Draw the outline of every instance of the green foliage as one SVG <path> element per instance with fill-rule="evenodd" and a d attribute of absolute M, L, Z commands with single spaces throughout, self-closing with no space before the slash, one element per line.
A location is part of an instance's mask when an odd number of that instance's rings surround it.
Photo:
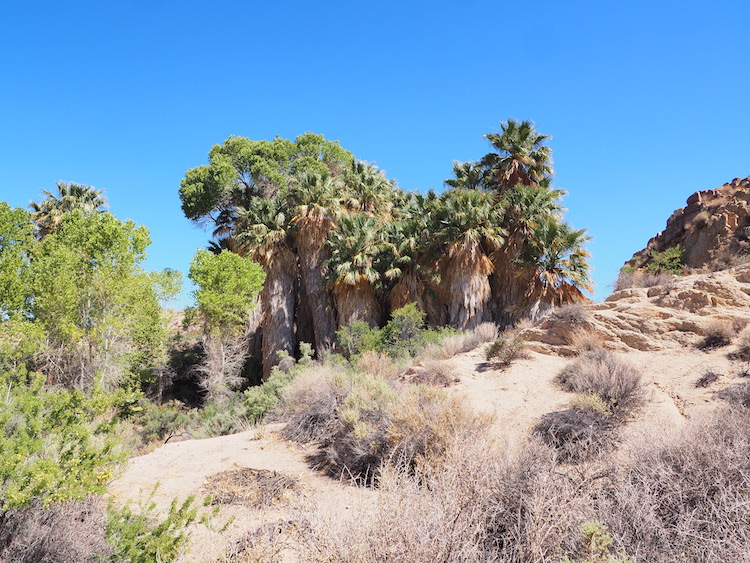
<path fill-rule="evenodd" d="M 382 333 L 382 349 L 393 357 L 414 356 L 424 348 L 425 344 L 424 332 L 425 328 L 425 314 L 417 308 L 416 303 L 410 303 L 393 312 L 391 320 L 386 323 Z"/>
<path fill-rule="evenodd" d="M 647 271 L 654 273 L 669 273 L 678 275 L 682 274 L 684 264 L 682 260 L 684 252 L 684 249 L 680 244 L 660 252 L 651 251 L 650 256 L 650 260 L 646 268 Z"/>
<path fill-rule="evenodd" d="M 348 357 L 352 358 L 372 350 L 378 350 L 382 348 L 383 332 L 380 328 L 373 327 L 365 321 L 357 320 L 341 328 L 336 332 L 338 341 L 345 351 Z"/>
<path fill-rule="evenodd" d="M 280 365 L 274 366 L 268 379 L 261 385 L 247 389 L 244 393 L 245 412 L 248 419 L 252 422 L 257 422 L 261 420 L 280 402 L 282 394 L 287 385 L 302 371 L 311 364 L 312 348 L 309 343 L 300 343 L 300 350 L 301 358 L 287 370 L 283 370 L 281 366 L 288 365 L 292 360 L 285 351 L 278 351 Z"/>
<path fill-rule="evenodd" d="M 91 493 L 102 494 L 113 475 L 114 463 L 122 458 L 113 451 L 112 407 L 123 398 L 121 393 L 107 395 L 97 392 L 88 397 L 79 391 L 54 391 L 45 389 L 43 375 L 20 370 L 14 372 L 6 371 L 0 372 L 0 468 L 0 511 L 27 506 L 33 502 L 50 503 L 81 499 Z"/>
<path fill-rule="evenodd" d="M 20 208 L 12 209 L 6 202 L 0 202 L 0 320 L 8 318 L 21 316 L 26 308 L 26 299 L 27 295 L 22 279 L 23 272 L 28 265 L 28 256 L 32 245 L 34 241 L 28 212 Z"/>
<path fill-rule="evenodd" d="M 188 538 L 187 527 L 197 519 L 197 509 L 193 507 L 194 497 L 190 496 L 180 504 L 176 499 L 172 501 L 169 512 L 164 519 L 159 519 L 155 503 L 150 500 L 140 505 L 135 511 L 129 505 L 118 509 L 110 504 L 108 511 L 107 538 L 113 548 L 112 561 L 127 561 L 131 563 L 151 563 L 157 561 L 164 562 L 173 561 Z"/>
<path fill-rule="evenodd" d="M 127 371 L 136 373 L 148 367 L 153 357 L 162 352 L 166 334 L 158 299 L 167 297 L 178 288 L 178 277 L 170 272 L 154 277 L 141 268 L 150 239 L 147 229 L 130 221 L 121 222 L 107 212 L 91 214 L 75 211 L 63 216 L 59 228 L 34 246 L 30 265 L 25 271 L 24 280 L 31 296 L 31 312 L 36 323 L 47 333 L 49 346 L 47 353 L 53 357 L 44 370 L 53 381 L 82 388 L 89 388 L 97 375 L 109 384 L 117 383 Z"/>
<path fill-rule="evenodd" d="M 633 563 L 633 560 L 623 554 L 615 555 L 611 554 L 611 549 L 613 540 L 606 526 L 601 521 L 589 521 L 580 526 L 580 530 L 583 537 L 582 546 L 582 550 L 585 554 L 585 559 L 571 559 L 568 557 L 564 557 L 561 563 Z"/>
<path fill-rule="evenodd" d="M 258 294 L 262 288 L 265 275 L 260 265 L 247 258 L 225 250 L 218 254 L 214 254 L 206 250 L 199 249 L 190 265 L 189 278 L 199 287 L 194 292 L 199 312 L 203 318 L 209 331 L 219 331 L 229 334 L 237 333 L 243 328 L 250 310 L 254 307 Z"/>

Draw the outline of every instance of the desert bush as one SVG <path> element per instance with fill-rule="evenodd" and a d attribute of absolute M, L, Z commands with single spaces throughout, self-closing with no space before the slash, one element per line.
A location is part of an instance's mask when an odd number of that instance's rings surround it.
<path fill-rule="evenodd" d="M 284 392 L 278 415 L 283 420 L 287 421 L 282 433 L 286 439 L 303 443 L 313 441 L 330 439 L 339 428 L 338 409 L 348 394 L 352 384 L 349 375 L 340 369 L 316 365 L 309 368 L 299 375 L 287 388 Z"/>
<path fill-rule="evenodd" d="M 720 374 L 716 373 L 716 371 L 712 369 L 707 369 L 696 382 L 695 385 L 696 388 L 705 388 L 716 382 L 720 378 Z"/>
<path fill-rule="evenodd" d="M 387 379 L 393 379 L 399 374 L 399 367 L 390 356 L 384 353 L 371 350 L 361 355 L 356 361 L 357 367 L 366 374 Z"/>
<path fill-rule="evenodd" d="M 402 377 L 410 383 L 444 387 L 451 385 L 459 380 L 458 371 L 455 365 L 448 361 L 442 360 L 425 360 L 418 365 L 411 368 Z"/>
<path fill-rule="evenodd" d="M 583 408 L 574 408 L 545 414 L 532 430 L 532 434 L 536 436 L 556 451 L 558 461 L 562 463 L 577 463 L 590 460 L 613 448 L 615 444 L 615 439 L 613 418 L 610 413 L 599 408 L 591 408 L 587 405 Z"/>
<path fill-rule="evenodd" d="M 599 502 L 602 517 L 621 548 L 640 561 L 739 561 L 745 559 L 750 549 L 750 415 L 746 409 L 725 408 L 703 419 L 694 419 L 679 433 L 660 439 L 655 435 L 643 440 Z"/>
<path fill-rule="evenodd" d="M 611 553 L 613 540 L 606 526 L 601 521 L 595 520 L 583 524 L 580 528 L 582 537 L 581 546 L 579 552 L 582 559 L 572 559 L 566 556 L 561 563 L 633 563 L 632 560 L 625 555 L 616 555 Z"/>
<path fill-rule="evenodd" d="M 475 328 L 471 330 L 456 334 L 449 334 L 442 338 L 441 342 L 427 346 L 421 355 L 422 358 L 444 359 L 450 359 L 458 354 L 468 352 L 487 342 L 495 341 L 498 337 L 498 327 L 493 323 L 486 322 L 479 325 Z"/>
<path fill-rule="evenodd" d="M 79 562 L 101 560 L 109 560 L 111 547 L 106 538 L 105 530 L 107 522 L 100 498 L 92 497 L 85 500 L 54 504 L 46 508 L 37 502 L 27 508 L 13 510 L 0 514 L 0 560 L 17 563 L 34 563 Z"/>
<path fill-rule="evenodd" d="M 591 318 L 590 312 L 581 304 L 569 304 L 551 309 L 545 316 L 545 318 L 550 319 L 556 322 L 568 324 L 576 326 L 584 325 L 590 322 Z"/>
<path fill-rule="evenodd" d="M 222 563 L 280 563 L 285 560 L 282 552 L 290 546 L 287 532 L 294 529 L 296 523 L 282 520 L 263 525 L 245 534 L 232 545 L 224 554 L 221 560 Z"/>
<path fill-rule="evenodd" d="M 573 333 L 570 339 L 570 343 L 575 349 L 578 354 L 588 352 L 602 348 L 604 341 L 599 333 L 589 330 L 580 330 Z"/>
<path fill-rule="evenodd" d="M 663 273 L 678 275 L 682 274 L 683 268 L 683 263 L 682 259 L 684 252 L 684 248 L 680 244 L 662 251 L 651 251 L 649 255 L 649 261 L 646 267 L 646 271 L 658 274 Z"/>
<path fill-rule="evenodd" d="M 729 354 L 730 359 L 734 359 L 741 360 L 746 362 L 750 362 L 750 327 L 746 327 L 739 332 L 736 344 L 736 350 Z"/>
<path fill-rule="evenodd" d="M 513 361 L 524 357 L 525 353 L 525 343 L 522 337 L 515 331 L 511 329 L 505 331 L 493 342 L 489 345 L 485 351 L 485 359 L 489 362 L 502 368 L 510 366 Z"/>
<path fill-rule="evenodd" d="M 499 330 L 498 326 L 494 323 L 489 322 L 485 322 L 480 324 L 472 331 L 475 336 L 480 344 L 493 341 L 499 336 Z"/>
<path fill-rule="evenodd" d="M 750 408 L 750 382 L 741 383 L 732 385 L 722 390 L 718 394 L 718 396 L 733 405 L 741 407 Z"/>
<path fill-rule="evenodd" d="M 735 330 L 732 323 L 728 321 L 722 321 L 716 320 L 708 323 L 704 329 L 703 339 L 695 346 L 699 349 L 706 351 L 711 350 L 729 345 L 735 335 Z"/>
<path fill-rule="evenodd" d="M 618 277 L 614 284 L 614 291 L 637 287 L 640 288 L 647 288 L 661 285 L 665 285 L 673 282 L 676 276 L 669 273 L 658 273 L 648 272 L 641 270 L 636 270 L 627 268 L 623 268 L 618 275 Z"/>
<path fill-rule="evenodd" d="M 567 366 L 555 377 L 555 381 L 566 391 L 577 393 L 592 393 L 597 395 L 607 402 L 615 415 L 619 417 L 625 416 L 640 407 L 646 401 L 646 396 L 640 373 L 637 369 L 611 352 L 604 350 L 596 350 L 584 354 Z"/>

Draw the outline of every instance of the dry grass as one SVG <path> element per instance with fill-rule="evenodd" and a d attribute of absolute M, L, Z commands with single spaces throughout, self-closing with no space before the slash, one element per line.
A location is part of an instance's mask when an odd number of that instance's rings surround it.
<path fill-rule="evenodd" d="M 722 390 L 717 395 L 731 404 L 739 407 L 750 408 L 750 382 L 743 382 L 728 387 Z"/>
<path fill-rule="evenodd" d="M 245 534 L 228 549 L 221 560 L 222 563 L 279 563 L 284 561 L 284 551 L 292 547 L 291 537 L 296 531 L 297 526 L 296 522 L 280 520 L 275 522 L 269 523 Z"/>
<path fill-rule="evenodd" d="M 698 349 L 706 351 L 715 349 L 729 345 L 736 334 L 736 329 L 731 321 L 725 321 L 715 320 L 708 323 L 704 329 L 703 338 L 696 346 Z"/>
<path fill-rule="evenodd" d="M 70 562 L 106 560 L 112 550 L 106 540 L 105 533 L 107 521 L 99 499 L 92 498 L 87 500 L 52 505 L 48 508 L 33 506 L 25 509 L 0 512 L 0 561 L 17 563 Z"/>
<path fill-rule="evenodd" d="M 475 349 L 485 343 L 495 340 L 498 336 L 499 328 L 493 323 L 486 322 L 479 325 L 475 329 L 458 334 L 449 336 L 445 338 L 438 344 L 427 346 L 420 356 L 422 358 L 444 360 L 452 358 L 461 353 L 465 353 Z"/>
<path fill-rule="evenodd" d="M 384 353 L 373 351 L 368 351 L 360 356 L 357 362 L 358 368 L 363 372 L 369 375 L 386 379 L 392 379 L 397 377 L 399 373 L 399 366 L 395 363 L 391 357 Z"/>
<path fill-rule="evenodd" d="M 750 327 L 746 327 L 737 335 L 736 350 L 728 355 L 732 359 L 742 360 L 746 362 L 750 362 Z"/>
<path fill-rule="evenodd" d="M 585 408 L 572 408 L 565 410 L 546 414 L 533 428 L 532 433 L 556 451 L 558 463 L 578 463 L 593 459 L 614 448 L 615 444 L 614 423 L 613 418 L 608 411 L 598 408 L 590 408 L 590 405 L 578 405 Z"/>
<path fill-rule="evenodd" d="M 241 468 L 235 470 L 227 471 L 211 476 L 203 488 L 210 498 L 212 504 L 236 504 L 256 508 L 261 508 L 288 501 L 293 493 L 299 490 L 299 479 L 278 472 L 261 469 Z"/>
<path fill-rule="evenodd" d="M 609 404 L 613 414 L 621 418 L 627 416 L 645 403 L 646 396 L 640 372 L 634 367 L 611 352 L 603 350 L 596 350 L 584 354 L 571 363 L 555 377 L 555 381 L 566 391 L 577 393 L 592 393 L 597 395 Z"/>
<path fill-rule="evenodd" d="M 614 291 L 632 288 L 647 288 L 662 285 L 668 285 L 676 280 L 676 275 L 664 273 L 656 274 L 644 271 L 626 272 L 621 271 L 614 285 Z"/>
<path fill-rule="evenodd" d="M 561 323 L 576 326 L 585 325 L 591 321 L 591 314 L 582 304 L 568 304 L 550 310 L 545 316 L 545 318 L 557 323 Z"/>
<path fill-rule="evenodd" d="M 440 360 L 426 360 L 418 364 L 411 367 L 402 375 L 402 379 L 412 384 L 421 384 L 442 387 L 446 387 L 460 381 L 457 368 L 454 364 L 448 361 Z"/>
<path fill-rule="evenodd" d="M 602 348 L 604 343 L 603 339 L 599 333 L 589 330 L 580 330 L 573 333 L 570 339 L 570 343 L 575 349 L 578 354 L 581 354 Z"/>

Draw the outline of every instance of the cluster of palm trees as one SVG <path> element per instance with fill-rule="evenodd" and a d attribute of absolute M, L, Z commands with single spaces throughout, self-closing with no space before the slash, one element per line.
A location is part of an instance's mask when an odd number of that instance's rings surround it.
<path fill-rule="evenodd" d="M 335 346 L 335 330 L 358 319 L 379 326 L 393 310 L 414 301 L 432 324 L 467 329 L 489 320 L 508 327 L 522 317 L 583 298 L 580 288 L 589 289 L 585 231 L 573 229 L 562 220 L 560 200 L 564 192 L 551 187 L 551 153 L 546 136 L 538 133 L 530 122 L 509 120 L 501 125 L 501 132 L 485 135 L 494 149 L 477 162 L 454 163 L 454 176 L 442 193 L 404 193 L 375 166 L 355 159 L 350 152 L 318 135 L 307 133 L 294 140 L 255 141 L 235 136 L 209 151 L 209 164 L 188 170 L 179 190 L 187 218 L 214 226 L 213 250 L 228 249 L 252 257 L 261 263 L 267 275 L 261 301 L 260 324 L 264 373 L 268 374 L 280 350 L 293 354 L 298 341 L 312 342 L 318 352 Z"/>

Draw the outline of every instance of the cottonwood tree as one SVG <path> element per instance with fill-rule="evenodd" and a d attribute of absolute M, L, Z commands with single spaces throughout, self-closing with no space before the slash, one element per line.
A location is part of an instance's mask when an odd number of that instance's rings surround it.
<path fill-rule="evenodd" d="M 201 249 L 196 254 L 190 266 L 189 277 L 197 286 L 194 295 L 196 302 L 196 310 L 204 326 L 203 342 L 205 359 L 199 369 L 202 375 L 201 384 L 206 391 L 208 400 L 224 400 L 242 383 L 241 372 L 248 355 L 248 343 L 247 324 L 266 276 L 261 266 L 252 260 L 226 250 L 217 254 Z"/>

